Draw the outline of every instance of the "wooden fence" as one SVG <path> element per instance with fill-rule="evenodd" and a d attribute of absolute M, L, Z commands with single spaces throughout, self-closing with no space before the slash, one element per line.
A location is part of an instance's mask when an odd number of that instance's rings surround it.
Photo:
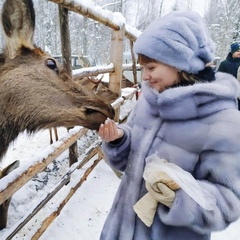
<path fill-rule="evenodd" d="M 60 26 L 62 33 L 62 54 L 66 61 L 65 65 L 71 76 L 72 72 L 70 60 L 71 56 L 71 51 L 68 24 L 68 10 L 73 11 L 86 17 L 91 18 L 107 26 L 112 29 L 111 44 L 111 63 L 108 67 L 90 68 L 82 69 L 80 75 L 83 76 L 95 75 L 108 72 L 110 74 L 109 87 L 112 90 L 121 94 L 121 87 L 122 71 L 126 69 L 133 69 L 134 79 L 137 83 L 136 70 L 136 61 L 132 52 L 133 61 L 133 65 L 123 65 L 123 37 L 129 38 L 131 47 L 139 32 L 124 24 L 120 26 L 104 16 L 104 13 L 95 12 L 93 7 L 90 9 L 78 2 L 63 0 L 49 0 L 59 4 L 60 22 Z M 61 210 L 71 197 L 82 184 L 100 160 L 104 158 L 101 149 L 101 141 L 97 140 L 92 147 L 87 153 L 83 153 L 79 156 L 74 155 L 73 158 L 77 158 L 76 163 L 72 164 L 67 172 L 50 192 L 41 198 L 33 207 L 30 212 L 26 213 L 24 217 L 6 231 L 4 232 L 4 236 L 0 235 L 0 239 L 12 239 L 18 232 L 40 209 L 64 186 L 71 181 L 70 177 L 72 173 L 87 163 L 91 166 L 79 177 L 79 181 L 75 184 L 70 184 L 68 192 L 58 204 L 55 211 L 46 216 L 38 230 L 31 236 L 27 238 L 38 239 L 51 223 L 60 213 Z M 40 158 L 30 159 L 28 163 L 12 172 L 4 178 L 0 180 L 0 205 L 9 198 L 36 175 L 41 172 L 55 159 L 62 153 L 75 144 L 74 151 L 76 148 L 77 140 L 84 136 L 88 130 L 82 127 L 75 127 L 68 132 L 64 137 L 50 146 L 51 151 L 47 150 L 45 155 L 41 154 Z M 116 100 L 112 105 L 116 109 L 117 113 L 116 121 L 119 121 L 119 108 L 128 99 L 135 97 L 136 90 L 133 90 Z M 71 158 L 71 148 L 69 157 Z"/>

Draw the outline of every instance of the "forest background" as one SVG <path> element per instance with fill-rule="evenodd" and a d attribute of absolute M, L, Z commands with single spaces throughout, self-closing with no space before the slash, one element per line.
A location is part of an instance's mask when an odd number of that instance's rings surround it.
<path fill-rule="evenodd" d="M 98 5 L 105 10 L 116 12 L 120 12 L 126 20 L 126 24 L 136 28 L 142 32 L 150 22 L 155 18 L 163 16 L 170 11 L 179 10 L 191 10 L 199 12 L 204 18 L 208 27 L 211 36 L 215 43 L 216 51 L 215 55 L 223 60 L 229 51 L 231 42 L 240 41 L 240 0 L 151 0 L 88 0 L 95 5 Z M 73 12 L 69 12 L 70 26 L 70 34 L 72 55 L 80 55 L 88 56 L 92 65 L 109 65 L 111 33 L 111 29 L 91 19 L 85 18 L 78 14 Z M 38 46 L 54 55 L 61 55 L 61 50 L 59 23 L 58 8 L 57 4 L 44 0 L 33 0 L 36 12 L 36 22 L 35 41 Z M 129 51 L 129 40 L 125 39 L 125 47 L 124 51 Z M 3 47 L 3 36 L 0 34 L 0 47 Z M 0 0 L 0 6 L 5 1 Z"/>

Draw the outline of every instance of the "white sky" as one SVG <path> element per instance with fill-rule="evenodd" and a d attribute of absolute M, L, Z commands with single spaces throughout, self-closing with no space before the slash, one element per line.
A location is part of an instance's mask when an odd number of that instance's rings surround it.
<path fill-rule="evenodd" d="M 206 9 L 207 3 L 208 5 L 208 0 L 192 0 L 192 9 L 190 10 L 198 12 L 201 16 L 203 16 Z M 164 1 L 164 9 L 166 13 L 172 10 L 171 9 L 171 8 L 174 4 L 176 0 L 167 0 L 169 1 Z M 179 0 L 181 6 L 186 10 L 186 8 L 185 8 L 188 1 L 189 0 Z"/>

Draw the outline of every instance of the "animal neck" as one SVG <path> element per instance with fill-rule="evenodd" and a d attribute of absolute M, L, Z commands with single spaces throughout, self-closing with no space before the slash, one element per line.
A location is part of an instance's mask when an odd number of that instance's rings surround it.
<path fill-rule="evenodd" d="M 0 129 L 0 162 L 2 158 L 7 151 L 9 144 L 15 140 L 19 134 L 19 132 L 20 132 L 18 128 L 12 124 L 7 123 L 9 124 L 3 128 L 2 126 Z"/>

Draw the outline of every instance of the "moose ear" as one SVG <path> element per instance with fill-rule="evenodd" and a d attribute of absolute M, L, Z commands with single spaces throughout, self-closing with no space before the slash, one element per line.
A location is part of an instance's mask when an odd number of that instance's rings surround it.
<path fill-rule="evenodd" d="M 33 35 L 35 26 L 35 14 L 32 1 L 26 0 L 18 1 L 14 0 L 6 0 L 3 5 L 2 12 L 2 23 L 5 35 L 7 47 L 6 45 L 6 54 L 9 59 L 14 59 L 21 48 L 23 47 L 31 49 L 34 49 L 33 39 Z"/>

